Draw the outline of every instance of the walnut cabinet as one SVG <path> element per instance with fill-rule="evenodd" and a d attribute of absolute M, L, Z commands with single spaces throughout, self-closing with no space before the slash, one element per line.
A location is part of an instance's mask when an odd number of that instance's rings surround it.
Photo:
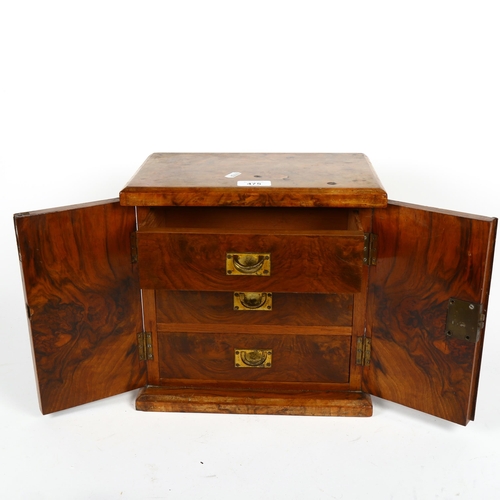
<path fill-rule="evenodd" d="M 42 413 L 50 413 L 141 387 L 136 403 L 138 410 L 159 411 L 365 416 L 372 415 L 372 394 L 463 425 L 474 419 L 497 220 L 389 201 L 368 159 L 361 154 L 151 154 L 116 200 L 14 215 Z"/>

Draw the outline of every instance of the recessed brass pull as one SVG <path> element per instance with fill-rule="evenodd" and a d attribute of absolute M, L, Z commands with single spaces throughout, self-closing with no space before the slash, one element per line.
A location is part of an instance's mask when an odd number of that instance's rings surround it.
<path fill-rule="evenodd" d="M 226 274 L 231 275 L 245 275 L 270 276 L 270 266 L 271 262 L 269 253 L 258 254 L 254 253 L 226 253 Z"/>
<path fill-rule="evenodd" d="M 235 367 L 240 368 L 271 368 L 272 362 L 272 349 L 235 349 Z"/>
<path fill-rule="evenodd" d="M 264 256 L 256 256 L 250 254 L 246 255 L 241 255 L 243 256 L 235 255 L 233 257 L 233 262 L 234 266 L 240 273 L 249 274 L 255 274 L 260 271 L 264 264 Z M 240 263 L 240 257 L 242 260 Z"/>
<path fill-rule="evenodd" d="M 233 301 L 233 306 L 235 310 L 263 310 L 268 311 L 272 310 L 272 293 L 264 292 L 234 292 Z"/>

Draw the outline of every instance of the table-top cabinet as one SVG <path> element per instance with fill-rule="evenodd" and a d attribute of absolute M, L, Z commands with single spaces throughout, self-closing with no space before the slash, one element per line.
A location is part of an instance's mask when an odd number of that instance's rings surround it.
<path fill-rule="evenodd" d="M 372 415 L 372 394 L 463 425 L 474 418 L 497 225 L 496 218 L 475 216 L 390 201 L 366 156 L 359 154 L 153 154 L 148 158 L 115 200 L 20 214 L 14 216 L 42 413 L 49 413 L 141 387 L 136 409 L 151 411 L 229 412 L 240 413 L 367 416 Z"/>

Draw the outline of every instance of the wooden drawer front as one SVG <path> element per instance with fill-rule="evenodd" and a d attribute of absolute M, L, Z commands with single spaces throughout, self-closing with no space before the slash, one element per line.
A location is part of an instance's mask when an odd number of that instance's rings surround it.
<path fill-rule="evenodd" d="M 221 334 L 165 333 L 159 333 L 160 380 L 165 383 L 173 379 L 194 380 L 296 382 L 347 383 L 349 380 L 349 368 L 351 336 L 305 335 L 255 335 Z M 235 352 L 243 349 L 272 351 L 271 367 L 240 368 L 235 366 Z"/>
<path fill-rule="evenodd" d="M 192 329 L 198 327 L 199 331 L 204 327 L 214 329 L 214 325 L 238 326 L 240 331 L 244 331 L 245 327 L 265 325 L 285 326 L 289 328 L 306 327 L 315 327 L 322 328 L 326 331 L 331 327 L 350 327 L 345 330 L 349 332 L 352 324 L 353 306 L 353 296 L 348 294 L 339 295 L 333 294 L 294 294 L 272 293 L 272 310 L 234 310 L 234 292 L 200 292 L 157 290 L 156 295 L 156 306 L 158 327 L 160 330 L 179 331 L 179 324 L 190 324 Z"/>
<path fill-rule="evenodd" d="M 353 293 L 361 290 L 364 239 L 362 233 L 342 232 L 345 234 L 303 235 L 291 235 L 215 234 L 174 232 L 138 231 L 138 244 L 139 271 L 141 287 L 147 289 L 193 290 L 216 291 L 261 290 L 280 292 Z M 226 274 L 226 260 L 229 253 L 270 253 L 271 269 L 269 275 L 256 276 L 246 275 L 234 276 Z"/>

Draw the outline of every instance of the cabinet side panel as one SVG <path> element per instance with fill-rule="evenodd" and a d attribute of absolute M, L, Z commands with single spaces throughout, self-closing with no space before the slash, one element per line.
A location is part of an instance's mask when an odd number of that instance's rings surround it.
<path fill-rule="evenodd" d="M 370 269 L 367 324 L 372 336 L 371 364 L 364 369 L 363 380 L 365 389 L 372 394 L 463 425 L 473 418 L 479 368 L 483 339 L 483 331 L 477 343 L 446 335 L 446 324 L 449 300 L 453 298 L 482 304 L 486 309 L 491 275 L 492 257 L 496 231 L 496 219 L 459 214 L 391 202 L 388 209 L 374 209 L 373 232 L 378 235 L 378 263 Z"/>
<path fill-rule="evenodd" d="M 139 362 L 136 337 L 142 326 L 141 302 L 137 271 L 131 261 L 130 234 L 135 228 L 135 208 L 123 207 L 113 201 L 33 213 L 15 215 L 15 221 L 38 384 L 42 413 L 49 413 L 113 395 L 143 386 L 146 381 L 145 365 Z"/>

